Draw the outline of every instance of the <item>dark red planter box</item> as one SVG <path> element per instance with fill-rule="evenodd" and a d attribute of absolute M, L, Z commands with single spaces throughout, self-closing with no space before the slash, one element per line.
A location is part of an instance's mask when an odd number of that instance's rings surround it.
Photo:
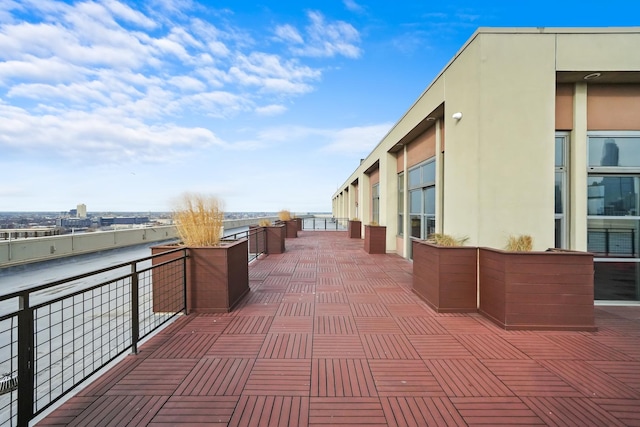
<path fill-rule="evenodd" d="M 365 225 L 365 229 L 364 248 L 367 253 L 374 254 L 386 254 L 386 226 L 379 226 Z"/>
<path fill-rule="evenodd" d="M 350 220 L 348 223 L 348 232 L 349 238 L 354 238 L 361 239 L 361 230 L 362 222 L 360 221 Z"/>
<path fill-rule="evenodd" d="M 185 309 L 184 302 L 184 284 L 183 279 L 185 272 L 183 271 L 185 263 L 183 260 L 179 261 L 169 262 L 183 257 L 186 251 L 182 250 L 165 255 L 152 258 L 152 290 L 153 312 L 158 313 L 175 313 Z M 179 248 L 178 244 L 172 245 L 162 245 L 150 247 L 152 255 L 156 255 Z M 166 265 L 158 266 L 166 261 Z"/>
<path fill-rule="evenodd" d="M 477 312 L 477 259 L 478 249 L 474 247 L 445 247 L 413 240 L 413 291 L 437 312 L 450 313 Z"/>
<path fill-rule="evenodd" d="M 187 312 L 213 313 L 228 312 L 239 303 L 249 290 L 248 267 L 248 243 L 247 238 L 232 242 L 221 242 L 220 246 L 200 247 L 188 247 L 188 253 L 186 278 L 187 280 Z M 162 246 L 152 248 L 152 250 L 161 250 Z M 153 289 L 156 294 L 156 284 L 154 279 Z M 174 247 L 163 247 L 167 250 Z M 159 261 L 164 259 L 160 256 Z"/>
<path fill-rule="evenodd" d="M 285 252 L 285 238 L 286 232 L 284 223 L 279 223 L 281 224 L 266 227 L 266 254 L 280 254 Z"/>
<path fill-rule="evenodd" d="M 595 331 L 594 308 L 594 275 L 593 254 L 573 251 L 521 252 L 508 252 L 487 248 L 479 248 L 480 297 L 479 312 L 505 329 L 540 330 L 568 330 Z"/>
<path fill-rule="evenodd" d="M 297 238 L 298 224 L 296 220 L 294 219 L 290 219 L 292 220 L 284 221 L 284 222 L 286 226 L 286 238 Z"/>
<path fill-rule="evenodd" d="M 298 231 L 302 231 L 303 227 L 303 218 L 295 218 L 296 223 L 297 225 L 297 229 Z"/>

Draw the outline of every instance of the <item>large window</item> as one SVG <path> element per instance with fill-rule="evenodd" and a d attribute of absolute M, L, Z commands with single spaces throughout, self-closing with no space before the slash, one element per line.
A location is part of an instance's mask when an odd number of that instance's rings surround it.
<path fill-rule="evenodd" d="M 379 184 L 374 184 L 372 187 L 372 221 L 376 223 L 377 224 L 379 224 L 380 198 L 379 189 Z"/>
<path fill-rule="evenodd" d="M 567 182 L 567 170 L 566 163 L 568 147 L 568 134 L 562 133 L 557 133 L 555 140 L 555 248 L 567 248 L 567 222 L 566 218 Z"/>
<path fill-rule="evenodd" d="M 425 239 L 429 235 L 435 232 L 435 207 L 436 203 L 435 180 L 436 175 L 434 158 L 427 161 L 412 168 L 408 172 L 409 217 L 411 237 Z"/>
<path fill-rule="evenodd" d="M 588 167 L 587 198 L 588 228 L 587 233 L 588 243 L 587 250 L 595 254 L 595 300 L 640 300 L 640 142 L 640 132 L 591 132 L 588 139 Z"/>

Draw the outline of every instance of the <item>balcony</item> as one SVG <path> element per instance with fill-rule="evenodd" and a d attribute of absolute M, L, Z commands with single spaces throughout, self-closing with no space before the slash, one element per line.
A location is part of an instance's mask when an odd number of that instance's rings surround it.
<path fill-rule="evenodd" d="M 640 423 L 640 307 L 596 307 L 597 332 L 506 332 L 478 314 L 437 314 L 412 293 L 412 263 L 396 255 L 367 255 L 362 240 L 348 238 L 346 232 L 300 231 L 298 239 L 287 239 L 285 254 L 262 256 L 249 265 L 251 291 L 231 313 L 181 315 L 127 357 L 36 424 L 40 425 L 89 425 L 100 420 L 105 426 L 202 424 L 224 426 L 273 425 L 421 425 L 528 424 L 627 425 Z"/>

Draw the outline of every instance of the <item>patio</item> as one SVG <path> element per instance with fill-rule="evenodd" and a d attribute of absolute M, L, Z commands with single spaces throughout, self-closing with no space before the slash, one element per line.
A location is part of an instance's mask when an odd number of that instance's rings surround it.
<path fill-rule="evenodd" d="M 128 426 L 189 425 L 230 426 L 298 426 L 341 425 L 392 426 L 415 425 L 640 425 L 640 307 L 596 307 L 597 332 L 506 332 L 478 314 L 437 314 L 411 292 L 412 263 L 396 255 L 368 255 L 363 249 L 363 240 L 347 238 L 346 232 L 301 231 L 297 239 L 286 239 L 287 253 L 267 256 L 250 265 L 251 292 L 233 313 L 183 316 L 142 346 L 138 355 L 131 355 L 38 423 L 39 426 L 70 425 Z"/>

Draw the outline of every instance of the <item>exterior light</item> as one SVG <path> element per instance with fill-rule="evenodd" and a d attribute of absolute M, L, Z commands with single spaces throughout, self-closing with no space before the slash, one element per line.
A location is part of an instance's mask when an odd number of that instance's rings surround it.
<path fill-rule="evenodd" d="M 462 112 L 457 112 L 452 115 L 452 118 L 456 120 L 460 120 L 463 116 Z"/>
<path fill-rule="evenodd" d="M 601 75 L 601 73 L 597 72 L 595 73 L 593 73 L 585 75 L 583 78 L 585 80 L 595 79 L 600 77 Z"/>

